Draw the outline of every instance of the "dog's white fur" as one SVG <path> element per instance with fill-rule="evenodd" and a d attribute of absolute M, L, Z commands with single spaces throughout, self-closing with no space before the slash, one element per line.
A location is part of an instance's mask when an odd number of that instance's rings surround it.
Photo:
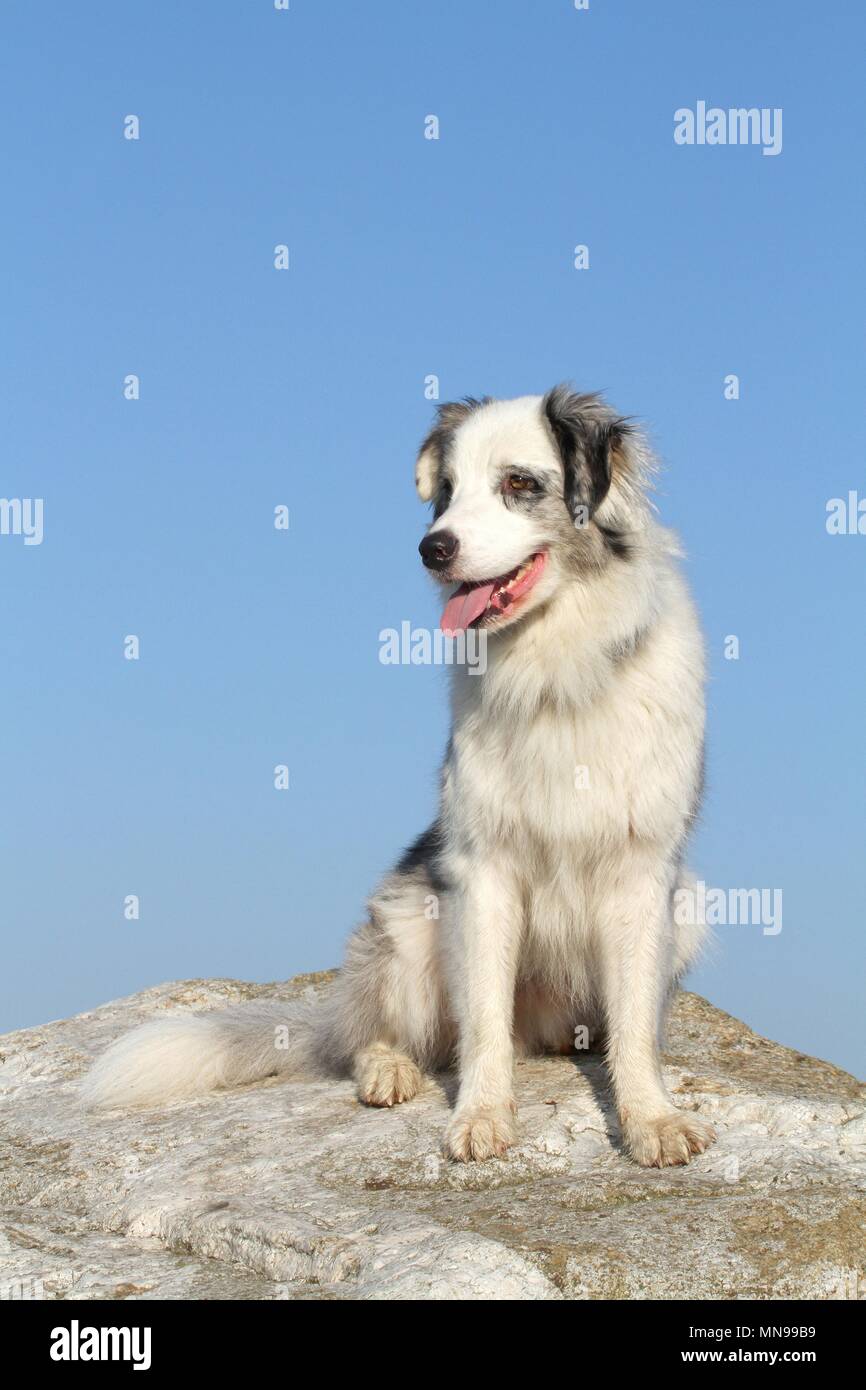
<path fill-rule="evenodd" d="M 675 541 L 656 523 L 645 493 L 650 457 L 641 439 L 595 398 L 570 396 L 564 405 L 575 433 L 572 454 L 551 425 L 554 407 L 538 397 L 444 408 L 418 459 L 416 478 L 422 499 L 442 498 L 431 532 L 447 530 L 459 538 L 459 552 L 448 581 L 501 575 L 543 548 L 549 557 L 542 578 L 515 615 L 505 612 L 490 623 L 485 675 L 454 672 L 452 736 L 444 768 L 438 824 L 385 880 L 370 904 L 370 919 L 351 937 L 344 966 L 322 1004 L 249 1004 L 214 1014 L 173 1017 L 146 1025 L 114 1045 L 97 1063 L 85 1084 L 86 1100 L 97 1106 L 152 1104 L 315 1066 L 354 1072 L 362 1101 L 380 1106 L 410 1099 L 422 1085 L 422 1072 L 458 1059 L 461 1086 L 444 1145 L 455 1160 L 500 1156 L 516 1138 L 512 1075 L 515 1050 L 566 1050 L 579 1023 L 604 1036 L 625 1146 L 639 1163 L 656 1165 L 686 1162 L 713 1140 L 712 1129 L 695 1114 L 675 1109 L 662 1080 L 659 1045 L 666 1004 L 701 943 L 703 925 L 676 926 L 671 907 L 673 892 L 684 883 L 680 856 L 699 794 L 704 715 L 702 642 L 694 609 L 677 566 Z M 562 495 L 587 476 L 589 453 L 607 430 L 611 449 L 599 444 L 604 493 L 578 536 Z M 538 505 L 504 505 L 498 480 L 514 466 L 531 471 L 547 495 Z M 275 1047 L 275 1029 L 287 1022 L 290 1047 Z"/>

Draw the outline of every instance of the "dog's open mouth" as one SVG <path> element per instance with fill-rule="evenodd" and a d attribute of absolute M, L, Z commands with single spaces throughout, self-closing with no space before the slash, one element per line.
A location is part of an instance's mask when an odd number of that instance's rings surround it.
<path fill-rule="evenodd" d="M 524 599 L 540 578 L 547 560 L 547 553 L 542 551 L 534 554 L 521 565 L 503 576 L 489 581 L 465 582 L 450 596 L 442 615 L 439 625 L 444 633 L 453 635 L 510 610 Z"/>

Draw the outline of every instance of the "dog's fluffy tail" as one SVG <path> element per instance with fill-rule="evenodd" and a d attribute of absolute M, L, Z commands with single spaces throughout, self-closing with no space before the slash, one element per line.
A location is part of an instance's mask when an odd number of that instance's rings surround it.
<path fill-rule="evenodd" d="M 279 1074 L 304 1074 L 321 1070 L 316 1065 L 316 1016 L 321 1009 L 314 998 L 289 1001 L 262 1001 L 237 1005 L 218 1012 L 172 1016 L 147 1022 L 118 1039 L 97 1060 L 82 1084 L 83 1103 L 90 1109 L 142 1107 L 155 1106 L 220 1089 L 235 1087 Z"/>

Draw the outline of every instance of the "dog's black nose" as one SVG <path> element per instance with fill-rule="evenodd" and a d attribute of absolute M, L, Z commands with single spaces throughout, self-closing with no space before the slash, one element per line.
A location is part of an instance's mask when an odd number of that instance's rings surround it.
<path fill-rule="evenodd" d="M 432 570 L 441 570 L 447 567 L 457 554 L 459 544 L 458 539 L 453 533 L 447 530 L 441 530 L 425 536 L 420 543 L 419 551 L 425 566 Z"/>

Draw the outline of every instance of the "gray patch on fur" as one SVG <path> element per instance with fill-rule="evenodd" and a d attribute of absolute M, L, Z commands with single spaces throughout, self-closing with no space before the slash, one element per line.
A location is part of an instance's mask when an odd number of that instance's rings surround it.
<path fill-rule="evenodd" d="M 648 628 L 640 628 L 609 646 L 608 652 L 612 660 L 618 663 L 628 660 L 640 650 L 648 636 Z"/>
<path fill-rule="evenodd" d="M 422 870 L 426 875 L 434 892 L 440 893 L 446 891 L 448 884 L 441 866 L 441 858 L 444 847 L 444 839 L 438 819 L 409 846 L 398 861 L 395 872 L 402 875 L 409 874 Z"/>

